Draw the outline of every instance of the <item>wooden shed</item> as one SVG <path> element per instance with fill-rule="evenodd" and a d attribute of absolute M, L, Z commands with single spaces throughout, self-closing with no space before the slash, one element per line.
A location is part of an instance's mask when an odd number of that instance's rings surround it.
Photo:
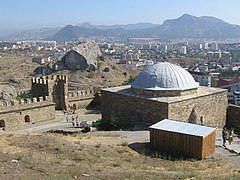
<path fill-rule="evenodd" d="M 177 155 L 199 159 L 202 159 L 215 152 L 215 148 L 216 134 L 216 129 L 211 127 L 204 126 L 188 123 L 182 122 L 166 119 L 165 119 L 151 126 L 150 127 L 150 139 L 151 147 L 155 150 L 172 154 Z"/>

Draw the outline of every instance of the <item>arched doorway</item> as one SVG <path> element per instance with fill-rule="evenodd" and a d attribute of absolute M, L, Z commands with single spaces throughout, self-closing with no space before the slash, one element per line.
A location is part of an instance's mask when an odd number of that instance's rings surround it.
<path fill-rule="evenodd" d="M 76 111 L 77 107 L 75 103 L 73 105 L 73 109 L 75 109 Z"/>
<path fill-rule="evenodd" d="M 74 102 L 73 107 L 73 114 L 75 114 L 76 108 L 76 104 Z"/>
<path fill-rule="evenodd" d="M 5 121 L 4 120 L 0 120 L 0 128 L 5 128 Z"/>
<path fill-rule="evenodd" d="M 25 119 L 25 123 L 30 123 L 30 116 L 28 115 L 26 115 L 24 119 Z"/>

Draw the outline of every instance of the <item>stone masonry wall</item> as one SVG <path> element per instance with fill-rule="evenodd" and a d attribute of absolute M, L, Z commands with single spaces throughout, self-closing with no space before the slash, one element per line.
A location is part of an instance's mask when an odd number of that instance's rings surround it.
<path fill-rule="evenodd" d="M 4 110 L 0 112 L 0 120 L 4 120 L 5 124 L 5 129 L 8 130 L 18 129 L 20 127 L 28 126 L 29 124 L 43 121 L 54 120 L 55 118 L 55 105 L 54 103 L 44 102 L 40 103 L 40 101 L 38 104 L 25 106 L 12 109 Z M 25 122 L 25 120 L 26 116 L 30 116 L 29 117 L 30 122 Z"/>
<path fill-rule="evenodd" d="M 164 119 L 168 117 L 168 107 L 166 103 L 140 98 L 136 96 L 125 95 L 102 90 L 101 102 L 102 110 L 102 119 L 105 121 L 117 120 L 119 123 L 119 127 L 122 128 L 128 128 L 133 127 L 139 122 L 145 122 L 149 124 L 152 124 Z"/>
<path fill-rule="evenodd" d="M 220 92 L 222 93 L 218 93 L 205 96 L 199 96 L 199 97 L 186 100 L 174 103 L 169 104 L 169 118 L 171 119 L 189 122 L 189 118 L 192 112 L 193 108 L 194 108 L 197 115 L 196 123 L 201 125 L 201 120 L 200 120 L 202 117 L 203 124 L 209 126 L 222 127 L 225 125 L 226 121 L 226 110 L 228 105 L 226 92 Z"/>
<path fill-rule="evenodd" d="M 74 103 L 75 104 L 77 109 L 85 109 L 91 102 L 94 98 L 94 90 L 92 89 L 86 89 L 81 91 L 75 92 L 69 92 L 68 94 L 67 101 L 68 105 L 73 107 Z"/>
<path fill-rule="evenodd" d="M 76 99 L 78 98 L 73 99 L 69 99 L 68 101 L 68 105 L 72 106 L 72 108 L 74 104 L 76 105 L 76 109 L 84 109 L 90 104 L 94 97 L 84 97 L 86 98 L 82 98 Z"/>
<path fill-rule="evenodd" d="M 226 124 L 228 128 L 233 127 L 235 128 L 235 131 L 240 132 L 240 106 L 233 105 L 229 105 L 229 106 L 227 110 L 227 117 Z"/>
<path fill-rule="evenodd" d="M 52 101 L 55 103 L 56 109 L 58 109 L 60 110 L 65 108 L 67 103 L 65 97 L 67 96 L 68 92 L 68 80 L 67 76 L 63 75 L 55 75 L 51 76 L 45 76 L 36 78 L 32 78 L 32 83 L 31 92 L 33 97 L 48 96 L 50 101 Z"/>
<path fill-rule="evenodd" d="M 208 95 L 200 95 L 196 97 L 189 99 L 181 100 L 183 101 L 178 100 L 174 102 L 162 102 L 155 100 L 151 100 L 146 98 L 142 98 L 136 95 L 130 95 L 122 93 L 116 93 L 106 90 L 102 90 L 102 97 L 101 101 L 102 109 L 102 116 L 103 122 L 115 123 L 119 124 L 119 128 L 131 128 L 136 124 L 140 122 L 146 122 L 149 124 L 153 124 L 162 120 L 166 118 L 176 120 L 187 122 L 191 122 L 201 124 L 201 120 L 204 125 L 216 127 L 223 127 L 226 122 L 226 111 L 228 104 L 227 99 L 227 95 L 226 91 L 219 92 Z M 191 121 L 193 116 L 195 118 L 195 122 Z M 108 123 L 105 124 L 107 127 Z"/>
<path fill-rule="evenodd" d="M 187 95 L 192 94 L 197 92 L 197 91 L 196 87 L 195 89 L 186 90 L 184 91 L 180 90 L 176 90 L 158 91 L 152 90 L 138 89 L 134 88 L 133 90 L 136 94 L 140 94 L 149 96 L 154 97 L 159 97 L 164 96 L 162 97 L 169 96 L 167 97 L 176 96 Z"/>

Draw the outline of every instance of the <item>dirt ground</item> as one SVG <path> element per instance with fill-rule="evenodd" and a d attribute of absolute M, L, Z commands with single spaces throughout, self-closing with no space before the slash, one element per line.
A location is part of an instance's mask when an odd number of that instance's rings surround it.
<path fill-rule="evenodd" d="M 69 82 L 81 88 L 89 87 L 116 86 L 126 82 L 130 77 L 135 77 L 139 72 L 139 70 L 131 70 L 118 64 L 113 61 L 109 59 L 105 59 L 105 60 L 98 63 L 98 69 L 94 71 L 71 71 L 65 70 L 61 71 L 57 71 L 50 75 L 59 74 L 64 74 L 68 76 Z M 13 86 L 18 90 L 29 90 L 31 87 L 31 77 L 36 76 L 41 76 L 41 74 L 36 74 L 33 72 L 36 68 L 40 66 L 38 63 L 33 63 L 31 59 L 32 59 L 31 54 L 24 53 L 24 52 L 16 54 L 17 53 L 4 52 L 0 52 L 0 83 L 2 82 L 9 83 Z"/>
<path fill-rule="evenodd" d="M 46 124 L 36 125 L 33 127 L 19 131 L 0 133 L 0 179 L 83 179 L 177 179 L 240 179 L 240 158 L 239 154 L 229 151 L 221 146 L 221 140 L 218 133 L 216 152 L 204 160 L 199 161 L 191 159 L 186 159 L 165 154 L 151 151 L 149 147 L 149 131 L 95 131 L 84 134 L 82 133 L 76 133 L 65 135 L 60 133 L 42 132 L 47 131 Z M 62 114 L 57 112 L 57 120 L 48 124 L 49 127 L 72 132 L 77 131 L 70 124 L 66 122 Z M 83 111 L 79 112 L 79 116 L 84 119 L 90 121 L 99 117 L 99 114 L 87 114 Z"/>
<path fill-rule="evenodd" d="M 210 157 L 202 161 L 175 159 L 171 156 L 150 154 L 144 146 L 136 146 L 136 144 L 141 145 L 141 143 L 130 143 L 124 142 L 111 144 L 112 141 L 121 139 L 126 140 L 124 137 L 115 135 L 106 135 L 90 136 L 83 134 L 64 135 L 58 134 L 45 133 L 41 134 L 17 135 L 2 135 L 0 143 L 1 150 L 0 151 L 1 158 L 0 171 L 0 179 L 89 179 L 204 179 L 208 178 L 215 179 L 240 179 L 240 168 L 234 167 L 233 164 L 225 159 L 215 156 Z"/>

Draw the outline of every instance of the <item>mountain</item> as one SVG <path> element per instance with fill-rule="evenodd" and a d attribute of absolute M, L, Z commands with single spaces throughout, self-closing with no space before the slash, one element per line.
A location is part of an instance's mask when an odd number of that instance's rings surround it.
<path fill-rule="evenodd" d="M 223 20 L 212 17 L 207 16 L 197 17 L 186 14 L 184 14 L 184 15 L 176 19 L 168 20 L 164 21 L 164 23 L 160 26 L 152 29 L 152 33 L 158 33 L 159 38 L 160 37 L 165 37 L 166 39 L 185 38 L 190 38 L 194 39 L 199 38 L 209 38 L 213 39 L 228 38 L 240 38 L 240 26 L 237 25 L 233 25 L 223 21 Z"/>
<path fill-rule="evenodd" d="M 121 25 L 115 24 L 117 25 L 95 25 L 88 22 L 83 22 L 85 23 L 78 24 L 77 26 L 86 28 L 105 29 L 120 29 L 118 28 L 126 30 L 142 29 L 146 29 L 154 27 L 159 26 L 159 24 L 155 24 L 146 22 L 142 22 L 131 24 Z"/>
<path fill-rule="evenodd" d="M 77 40 L 80 38 L 111 38 L 115 39 L 138 38 L 158 38 L 164 40 L 170 40 L 187 38 L 192 39 L 212 39 L 217 40 L 229 38 L 240 38 L 240 26 L 230 24 L 220 19 L 215 18 L 207 16 L 197 17 L 185 14 L 180 17 L 176 19 L 171 19 L 164 21 L 162 25 L 156 25 L 148 23 L 142 23 L 126 25 L 101 26 L 93 25 L 88 24 L 84 24 L 84 27 L 76 26 L 66 26 L 53 36 L 50 38 L 59 41 Z"/>
<path fill-rule="evenodd" d="M 34 29 L 22 31 L 20 33 L 16 33 L 2 38 L 0 39 L 8 41 L 27 40 L 38 40 L 45 39 L 51 36 L 52 36 L 58 32 L 58 31 L 62 29 L 59 27 L 55 27 L 51 28 L 48 28 Z"/>
<path fill-rule="evenodd" d="M 67 25 L 54 35 L 54 36 L 47 38 L 48 40 L 65 41 L 77 41 L 81 39 L 82 38 L 113 38 L 113 39 L 117 37 L 118 38 L 122 38 L 127 31 L 123 29 L 103 29 L 89 28 L 81 27 L 77 26 Z"/>
<path fill-rule="evenodd" d="M 141 23 L 122 25 L 109 25 L 111 26 L 103 25 L 95 25 L 88 22 L 83 22 L 85 23 L 81 23 L 76 26 L 68 25 L 63 28 L 62 27 L 52 28 L 48 28 L 34 29 L 22 31 L 21 32 L 12 34 L 5 37 L 1 37 L 1 40 L 11 41 L 24 40 L 35 40 L 54 39 L 50 37 L 52 37 L 57 33 L 56 38 L 57 40 L 64 41 L 73 40 L 77 40 L 78 34 L 85 37 L 86 36 L 99 36 L 99 34 L 105 34 L 104 31 L 105 29 L 107 37 L 113 33 L 118 32 L 120 28 L 125 30 L 140 29 L 140 28 L 145 29 L 158 26 L 157 24 L 147 23 Z M 59 33 L 57 32 L 63 30 Z M 110 30 L 113 29 L 115 30 Z"/>
<path fill-rule="evenodd" d="M 87 38 L 91 39 L 108 40 L 125 40 L 128 38 L 157 38 L 163 40 L 171 40 L 188 38 L 189 39 L 207 39 L 216 40 L 233 39 L 240 38 L 240 26 L 236 25 L 230 24 L 220 19 L 213 17 L 206 16 L 198 17 L 193 16 L 188 14 L 185 14 L 180 17 L 176 19 L 169 19 L 165 21 L 160 25 L 148 23 L 141 23 L 122 25 L 112 25 L 108 26 L 104 25 L 95 25 L 88 22 L 82 23 L 76 26 L 68 25 L 62 28 L 46 28 L 38 30 L 33 30 L 25 31 L 21 33 L 14 36 L 9 37 L 8 39 L 41 39 L 61 41 L 76 41 Z"/>

